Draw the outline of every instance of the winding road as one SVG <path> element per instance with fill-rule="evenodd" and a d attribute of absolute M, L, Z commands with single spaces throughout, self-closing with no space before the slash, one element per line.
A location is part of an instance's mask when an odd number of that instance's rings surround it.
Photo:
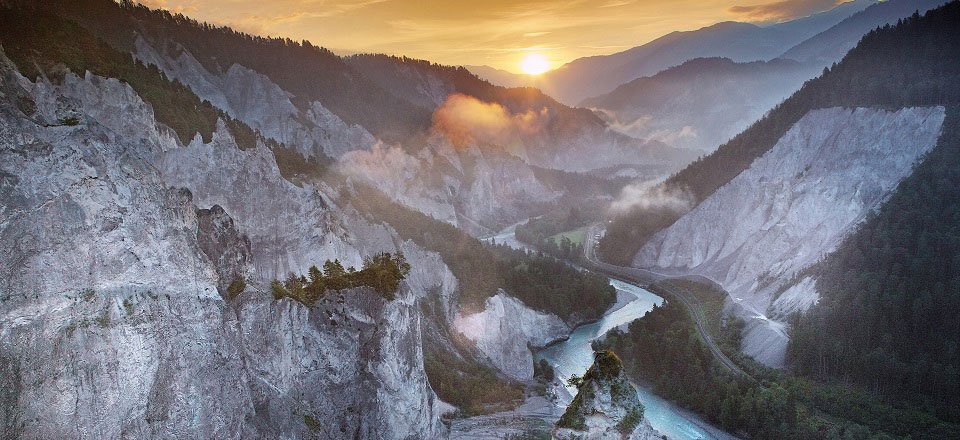
<path fill-rule="evenodd" d="M 584 240 L 584 256 L 590 269 L 610 277 L 634 284 L 646 288 L 655 283 L 671 279 L 668 276 L 647 270 L 638 268 L 618 266 L 601 261 L 596 255 L 597 237 L 601 230 L 600 224 L 594 224 L 587 228 Z M 716 344 L 706 327 L 706 317 L 701 305 L 694 294 L 678 286 L 659 283 L 654 293 L 663 292 L 683 305 L 694 320 L 697 331 L 717 361 L 727 369 L 732 372 L 755 382 L 755 380 L 724 354 Z"/>

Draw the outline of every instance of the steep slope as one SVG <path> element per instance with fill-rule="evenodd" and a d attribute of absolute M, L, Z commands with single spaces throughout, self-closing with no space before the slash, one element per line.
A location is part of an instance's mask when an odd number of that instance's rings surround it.
<path fill-rule="evenodd" d="M 326 156 L 336 158 L 349 151 L 369 148 L 377 142 L 372 135 L 359 125 L 349 126 L 317 101 L 311 102 L 302 109 L 294 104 L 292 95 L 282 89 L 266 76 L 238 64 L 233 64 L 220 74 L 207 71 L 191 53 L 176 43 L 162 44 L 149 42 L 139 35 L 134 42 L 134 56 L 144 64 L 156 66 L 172 80 L 178 81 L 187 86 L 199 97 L 260 132 L 264 136 L 286 145 L 296 146 L 299 153 L 305 157 Z"/>
<path fill-rule="evenodd" d="M 903 107 L 949 105 L 960 102 L 960 95 L 955 86 L 959 74 L 955 60 L 960 58 L 952 14 L 954 3 L 929 12 L 923 18 L 915 17 L 905 21 L 904 25 L 872 31 L 835 66 L 824 71 L 823 75 L 805 83 L 801 89 L 747 129 L 709 155 L 693 163 L 639 199 L 655 194 L 688 196 L 694 206 L 731 180 L 776 144 L 793 125 L 811 110 L 832 107 L 871 107 L 898 109 Z M 676 203 L 664 206 L 648 204 L 634 204 L 634 208 L 615 215 L 600 245 L 601 254 L 609 261 L 628 264 L 639 249 L 653 234 L 672 223 L 684 213 L 684 209 L 676 210 Z"/>
<path fill-rule="evenodd" d="M 832 27 L 791 48 L 782 54 L 782 58 L 791 59 L 824 67 L 840 60 L 867 32 L 878 27 L 896 24 L 898 20 L 908 17 L 915 12 L 922 14 L 947 2 L 949 0 L 890 0 L 877 3 L 849 17 Z"/>
<path fill-rule="evenodd" d="M 872 1 L 859 0 L 841 4 L 835 8 L 812 16 L 764 27 L 748 23 L 724 22 L 691 31 L 673 32 L 645 44 L 615 54 L 580 58 L 521 84 L 537 87 L 562 102 L 573 105 L 589 97 L 607 93 L 619 86 L 634 79 L 655 74 L 664 69 L 679 65 L 688 60 L 705 57 L 724 57 L 739 62 L 745 62 L 774 59 L 789 48 L 834 25 L 854 13 L 870 5 Z"/>
<path fill-rule="evenodd" d="M 200 105 L 207 110 L 204 139 L 208 140 L 219 113 L 229 124 L 252 127 L 263 136 L 280 144 L 271 146 L 287 177 L 305 178 L 322 177 L 333 159 L 342 159 L 335 168 L 372 185 L 406 205 L 481 235 L 545 210 L 562 194 L 541 182 L 533 165 L 574 170 L 591 170 L 616 164 L 664 174 L 692 160 L 694 153 L 653 142 L 642 141 L 608 130 L 605 123 L 586 110 L 565 107 L 534 89 L 505 89 L 492 86 L 465 71 L 414 60 L 380 56 L 360 56 L 333 60 L 312 45 L 252 37 L 128 3 L 117 4 L 106 0 L 85 0 L 79 4 L 50 0 L 42 2 L 13 2 L 24 8 L 46 10 L 75 21 L 87 30 L 179 82 L 206 102 Z M 376 111 L 358 117 L 327 89 L 348 93 L 352 86 L 366 89 L 352 94 Z M 362 82 L 351 85 L 312 84 L 329 76 L 355 76 Z M 381 124 L 384 99 L 409 106 L 391 106 L 398 116 Z M 301 71 L 265 64 L 265 59 L 283 63 L 296 54 Z M 249 145 L 256 134 L 248 131 L 237 141 Z M 116 33 L 116 26 L 127 26 L 133 34 Z M 386 98 L 366 98 L 369 93 L 382 93 Z M 246 123 L 238 125 L 227 115 Z M 390 146 L 380 141 L 401 142 Z M 413 123 L 407 117 L 425 121 Z M 148 97 L 165 95 L 153 92 Z"/>
<path fill-rule="evenodd" d="M 707 58 L 691 60 L 650 77 L 638 78 L 623 85 L 608 94 L 586 99 L 579 105 L 593 109 L 616 129 L 635 137 L 658 140 L 670 145 L 709 152 L 742 131 L 781 101 L 800 88 L 803 82 L 821 72 L 819 68 L 785 60 L 775 60 L 767 62 L 737 63 L 725 58 Z"/>
<path fill-rule="evenodd" d="M 853 230 L 854 225 L 873 209 L 871 205 L 886 200 L 899 180 L 911 174 L 910 163 L 932 145 L 944 117 L 943 105 L 936 110 L 881 110 L 855 110 L 846 117 L 841 109 L 809 111 L 762 156 L 693 209 L 647 243 L 637 257 L 636 264 L 666 267 L 685 267 L 712 277 L 725 286 L 739 303 L 737 312 L 749 319 L 742 350 L 770 365 L 783 365 L 787 336 L 785 323 L 766 319 L 765 314 L 783 320 L 787 314 L 808 309 L 818 298 L 812 280 L 804 276 L 804 270 L 830 250 Z M 945 103 L 951 108 L 960 102 L 960 91 L 955 84 L 960 72 L 955 61 L 960 58 L 960 43 L 955 36 L 960 25 L 960 4 L 953 3 L 929 12 L 924 17 L 914 16 L 897 26 L 871 32 L 840 64 L 790 98 L 784 105 L 729 144 L 756 148 L 756 132 L 781 122 L 805 100 L 822 103 L 833 101 L 868 103 L 890 109 L 904 108 L 913 102 Z M 817 173 L 817 162 L 799 169 L 796 161 L 814 153 L 803 146 L 829 145 L 840 141 L 821 164 L 830 174 Z M 710 161 L 722 171 L 731 164 L 718 160 L 722 157 L 746 159 L 745 151 L 723 150 L 685 170 L 666 184 L 691 176 L 690 172 Z M 825 120 L 848 121 L 836 127 L 835 136 L 818 143 L 816 133 L 833 124 Z M 703 241 L 691 240 L 687 246 L 675 246 L 679 231 L 697 231 Z M 900 161 L 882 165 L 873 157 L 872 148 L 890 149 L 886 154 Z M 866 147 L 860 155 L 867 159 L 834 156 L 858 144 Z M 863 123 L 880 116 L 878 130 L 889 132 L 879 138 Z M 819 112 L 834 112 L 805 135 L 803 126 L 823 115 Z M 882 79 L 864 82 L 857 72 L 885 73 Z M 836 81 L 850 86 L 845 88 L 816 90 Z M 810 173 L 820 174 L 810 187 L 803 185 Z M 898 90 L 892 82 L 907 80 Z M 840 95 L 827 90 L 844 90 Z M 786 150 L 799 146 L 792 154 Z M 757 198 L 751 202 L 744 194 Z M 851 189 L 850 181 L 859 183 Z"/>
<path fill-rule="evenodd" d="M 608 130 L 605 122 L 587 110 L 569 107 L 559 103 L 535 88 L 507 88 L 494 86 L 462 68 L 447 67 L 419 60 L 381 55 L 355 55 L 345 59 L 349 64 L 372 81 L 394 94 L 434 112 L 435 126 L 438 118 L 437 109 L 450 109 L 451 103 L 462 104 L 455 108 L 471 119 L 484 120 L 493 112 L 502 112 L 516 120 L 523 121 L 513 140 L 500 135 L 477 139 L 480 149 L 506 148 L 513 154 L 536 166 L 573 171 L 586 171 L 618 164 L 649 165 L 665 168 L 686 163 L 694 157 L 690 152 L 676 149 L 658 142 L 643 141 Z M 467 107 L 459 96 L 473 97 L 480 102 Z"/>
<path fill-rule="evenodd" d="M 185 49 L 210 72 L 217 76 L 223 75 L 236 64 L 264 75 L 290 94 L 291 100 L 303 113 L 309 112 L 314 102 L 318 102 L 350 126 L 360 125 L 381 139 L 391 142 L 402 142 L 430 126 L 430 114 L 423 109 L 395 97 L 357 73 L 332 52 L 305 42 L 295 42 L 289 39 L 256 37 L 223 27 L 197 22 L 182 15 L 162 10 L 154 10 L 135 2 L 116 3 L 108 0 L 83 0 L 79 1 L 45 0 L 38 2 L 11 0 L 11 3 L 48 10 L 78 22 L 122 52 L 134 52 L 138 33 L 151 41 L 165 43 L 172 40 Z"/>
<path fill-rule="evenodd" d="M 61 85 L 26 80 L 2 57 L 3 98 L 0 102 L 4 216 L 0 233 L 4 278 L 0 354 L 5 369 L 3 411 L 3 437 L 79 437 L 92 434 L 105 438 L 309 436 L 319 429 L 402 438 L 413 431 L 429 437 L 444 432 L 423 370 L 417 301 L 428 288 L 410 283 L 390 302 L 362 289 L 344 292 L 342 298 L 311 308 L 289 300 L 275 301 L 266 293 L 250 288 L 233 304 L 218 295 L 219 266 L 201 242 L 245 235 L 250 221 L 241 210 L 226 209 L 237 216 L 240 230 L 207 238 L 198 221 L 198 208 L 215 208 L 194 198 L 181 182 L 159 172 L 157 165 L 166 154 L 184 149 L 172 131 L 156 123 L 152 109 L 125 83 L 88 74 L 83 78 L 65 72 Z M 241 151 L 222 123 L 207 144 L 198 135 L 189 147 L 237 152 L 231 159 L 264 164 L 260 176 L 280 178 L 271 154 L 260 142 L 254 151 Z M 310 232 L 329 241 L 395 249 L 388 229 L 358 237 L 330 230 L 333 220 L 319 219 Z M 320 203 L 289 196 L 295 187 L 287 182 L 288 190 L 269 194 L 276 199 L 286 198 L 286 205 Z M 238 262 L 251 278 L 258 279 L 257 264 Z M 266 251 L 254 236 L 251 249 L 254 261 Z M 270 352 L 263 347 L 281 347 L 290 342 L 297 350 Z M 224 157 L 218 165 L 226 170 L 238 165 Z M 384 320 L 392 323 L 387 330 L 369 324 Z M 401 414 L 386 409 L 398 405 L 412 410 Z M 380 349 L 361 352 L 359 341 Z M 243 244 L 222 242 L 220 250 Z M 324 427 L 311 421 L 325 419 Z M 316 257 L 337 257 L 335 252 Z"/>
<path fill-rule="evenodd" d="M 634 265 L 669 273 L 702 275 L 717 282 L 754 315 L 764 316 L 774 296 L 795 276 L 830 252 L 868 212 L 876 208 L 913 168 L 913 164 L 935 145 L 944 119 L 944 108 L 906 108 L 893 113 L 881 110 L 835 108 L 811 111 L 793 126 L 776 145 L 743 172 L 669 227 L 655 235 L 637 254 Z M 770 365 L 783 366 L 785 339 L 774 345 L 753 343 L 749 329 L 744 353 Z M 776 310 L 781 314 L 805 309 L 817 301 L 816 296 L 797 295 L 780 297 Z"/>
<path fill-rule="evenodd" d="M 800 288 L 817 293 L 821 300 L 793 325 L 787 360 L 801 373 L 820 379 L 852 383 L 891 399 L 910 403 L 952 421 L 960 420 L 960 384 L 956 381 L 959 364 L 956 338 L 943 336 L 960 334 L 954 311 L 960 309 L 960 253 L 957 227 L 960 210 L 960 109 L 952 107 L 948 110 L 940 142 L 910 177 L 904 180 L 887 202 L 832 253 L 805 273 L 808 283 Z"/>
<path fill-rule="evenodd" d="M 636 390 L 627 378 L 621 361 L 613 351 L 596 351 L 593 365 L 588 369 L 578 387 L 578 392 L 558 422 L 554 437 L 560 439 L 624 439 L 647 440 L 661 438 L 660 434 L 652 428 L 643 416 L 644 408 L 638 399 Z"/>

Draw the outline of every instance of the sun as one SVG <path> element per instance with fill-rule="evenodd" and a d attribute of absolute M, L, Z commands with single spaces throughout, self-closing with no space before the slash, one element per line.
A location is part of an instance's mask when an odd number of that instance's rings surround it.
<path fill-rule="evenodd" d="M 530 53 L 523 58 L 520 64 L 521 69 L 525 74 L 532 75 L 539 75 L 549 70 L 550 66 L 549 61 L 542 54 L 536 53 Z"/>

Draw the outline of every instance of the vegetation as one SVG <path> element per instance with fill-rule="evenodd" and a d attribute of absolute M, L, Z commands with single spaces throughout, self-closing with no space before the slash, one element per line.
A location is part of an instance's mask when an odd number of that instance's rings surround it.
<path fill-rule="evenodd" d="M 952 421 L 960 421 L 960 322 L 956 315 L 960 307 L 960 108 L 950 106 L 938 145 L 901 185 L 880 210 L 869 217 L 838 249 L 810 271 L 817 279 L 817 290 L 822 294 L 819 303 L 794 323 L 787 357 L 799 372 L 814 378 L 855 384 L 881 396 L 910 403 Z"/>
<path fill-rule="evenodd" d="M 239 276 L 231 282 L 227 288 L 228 299 L 233 299 L 240 295 L 246 288 L 246 280 L 241 276 Z"/>
<path fill-rule="evenodd" d="M 539 217 L 533 218 L 518 226 L 515 231 L 516 238 L 520 241 L 534 245 L 542 251 L 555 256 L 576 261 L 583 254 L 582 232 L 580 242 L 574 242 L 565 232 L 580 228 L 597 219 L 595 215 L 588 214 L 576 207 L 571 207 L 552 212 Z"/>
<path fill-rule="evenodd" d="M 462 417 L 512 409 L 523 397 L 523 385 L 502 380 L 493 369 L 476 362 L 467 362 L 447 350 L 429 350 L 425 352 L 424 365 L 431 386 L 441 399 L 460 408 Z"/>
<path fill-rule="evenodd" d="M 640 407 L 631 408 L 626 417 L 618 424 L 617 428 L 620 433 L 626 435 L 634 431 L 641 421 L 643 420 L 644 409 L 641 405 Z"/>
<path fill-rule="evenodd" d="M 960 18 L 960 5 L 953 2 L 929 12 L 923 17 L 916 15 L 893 26 L 886 26 L 870 32 L 840 62 L 825 70 L 820 77 L 806 82 L 802 88 L 746 130 L 718 148 L 714 153 L 698 160 L 668 179 L 663 185 L 664 192 L 687 192 L 699 203 L 744 170 L 756 159 L 769 150 L 808 110 L 839 106 L 877 107 L 894 109 L 910 106 L 949 105 L 960 104 L 960 43 L 960 34 L 957 29 Z M 637 208 L 630 213 L 615 217 L 600 245 L 600 250 L 606 260 L 613 263 L 627 263 L 653 234 L 672 223 L 684 213 L 668 209 Z"/>
<path fill-rule="evenodd" d="M 360 124 L 379 137 L 389 142 L 399 142 L 430 126 L 432 113 L 394 96 L 356 72 L 329 50 L 316 46 L 307 41 L 297 42 L 290 39 L 253 36 L 236 31 L 228 27 L 199 22 L 180 14 L 162 10 L 153 10 L 134 1 L 90 0 L 8 0 L 9 2 L 48 10 L 77 22 L 121 52 L 132 52 L 137 34 L 142 35 L 158 47 L 179 50 L 178 44 L 187 50 L 210 72 L 217 73 L 225 71 L 235 63 L 244 66 L 267 76 L 285 90 L 293 94 L 295 104 L 305 109 L 312 101 L 318 101 L 349 124 Z"/>
<path fill-rule="evenodd" d="M 498 271 L 502 278 L 503 288 L 532 308 L 552 313 L 564 318 L 593 319 L 602 315 L 616 300 L 616 291 L 606 277 L 577 269 L 542 253 L 536 253 L 514 249 L 505 245 L 492 245 L 489 249 L 493 250 Z"/>
<path fill-rule="evenodd" d="M 460 93 L 474 97 L 481 101 L 499 103 L 512 113 L 522 113 L 530 110 L 539 112 L 545 109 L 552 115 L 552 125 L 558 128 L 578 127 L 579 123 L 600 124 L 600 120 L 590 110 L 565 106 L 534 87 L 507 88 L 493 85 L 481 79 L 461 66 L 446 66 L 423 60 L 379 54 L 359 54 L 344 58 L 347 64 L 354 67 L 373 82 L 393 94 L 432 112 L 436 104 L 431 97 L 425 96 L 419 83 L 410 79 L 410 71 L 430 76 L 444 82 L 453 93 Z"/>
<path fill-rule="evenodd" d="M 329 290 L 340 290 L 361 287 L 370 287 L 389 301 L 394 299 L 400 283 L 409 272 L 410 267 L 402 253 L 380 253 L 364 260 L 363 267 L 359 272 L 352 266 L 345 269 L 339 260 L 327 260 L 323 265 L 323 272 L 314 265 L 309 268 L 308 277 L 291 273 L 283 283 L 275 279 L 271 284 L 272 293 L 276 299 L 288 297 L 307 305 L 312 305 Z"/>
<path fill-rule="evenodd" d="M 555 372 L 553 366 L 548 363 L 545 359 L 541 359 L 534 364 L 534 377 L 545 383 L 551 383 L 555 378 Z"/>
<path fill-rule="evenodd" d="M 960 433 L 960 426 L 944 422 L 920 411 L 883 404 L 868 394 L 845 387 L 822 385 L 778 371 L 754 365 L 750 369 L 760 381 L 756 383 L 729 374 L 717 364 L 710 352 L 697 335 L 693 323 L 681 306 L 669 302 L 630 324 L 628 334 L 613 329 L 599 348 L 610 348 L 623 358 L 626 371 L 639 380 L 651 384 L 656 393 L 698 413 L 729 432 L 764 439 L 891 438 L 909 436 L 915 439 L 956 438 Z"/>
<path fill-rule="evenodd" d="M 461 306 L 467 311 L 478 311 L 483 309 L 485 300 L 494 294 L 501 284 L 496 265 L 490 264 L 494 259 L 492 252 L 484 247 L 482 243 L 456 227 L 398 204 L 377 190 L 365 185 L 355 183 L 352 193 L 343 194 L 341 205 L 351 204 L 354 208 L 378 221 L 389 223 L 402 238 L 412 241 L 422 247 L 439 253 L 444 262 L 448 266 L 459 282 Z"/>
<path fill-rule="evenodd" d="M 581 272 L 551 257 L 513 249 L 504 245 L 487 246 L 453 226 L 397 204 L 378 191 L 356 183 L 353 195 L 346 195 L 344 202 L 351 203 L 355 208 L 379 221 L 386 221 L 405 239 L 410 239 L 422 247 L 437 252 L 459 281 L 461 305 L 466 311 L 478 311 L 483 309 L 485 301 L 501 287 L 530 307 L 566 318 L 576 313 L 583 319 L 592 319 L 600 316 L 616 299 L 615 289 L 607 283 L 606 278 L 587 272 Z"/>
<path fill-rule="evenodd" d="M 205 101 L 201 100 L 180 83 L 169 81 L 157 68 L 134 61 L 129 55 L 117 51 L 75 23 L 46 12 L 4 8 L 0 5 L 0 43 L 8 57 L 13 61 L 24 76 L 33 79 L 43 75 L 54 81 L 61 81 L 66 69 L 81 75 L 87 71 L 105 77 L 119 79 L 129 84 L 143 100 L 151 104 L 157 121 L 173 129 L 183 143 L 189 143 L 198 132 L 205 142 L 210 142 L 218 119 L 223 119 L 242 148 L 253 148 L 258 137 L 249 127 L 231 118 Z M 65 125 L 77 125 L 80 121 L 75 117 L 69 117 L 60 122 Z"/>
<path fill-rule="evenodd" d="M 584 407 L 585 402 L 592 402 L 596 397 L 596 391 L 602 386 L 610 385 L 610 398 L 613 404 L 623 404 L 627 402 L 632 406 L 636 402 L 635 391 L 631 385 L 620 377 L 623 370 L 623 365 L 621 359 L 612 351 L 605 348 L 594 352 L 594 362 L 582 378 L 572 375 L 568 381 L 571 386 L 575 386 L 578 390 L 576 395 L 556 424 L 560 428 L 565 428 L 580 431 L 586 430 L 586 417 L 592 410 Z M 633 431 L 642 419 L 644 409 L 642 405 L 636 405 L 629 409 L 627 415 L 617 426 L 618 431 L 625 435 Z"/>

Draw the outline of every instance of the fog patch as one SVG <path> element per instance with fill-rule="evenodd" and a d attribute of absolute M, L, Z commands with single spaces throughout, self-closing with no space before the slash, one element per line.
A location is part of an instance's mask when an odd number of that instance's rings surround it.
<path fill-rule="evenodd" d="M 609 129 L 632 137 L 657 141 L 674 146 L 679 146 L 698 138 L 697 130 L 693 126 L 687 125 L 683 126 L 678 129 L 654 129 L 653 124 L 654 119 L 652 115 L 642 115 L 631 121 L 621 121 L 619 114 L 613 111 L 601 108 L 590 108 L 593 112 L 607 123 Z"/>
<path fill-rule="evenodd" d="M 473 144 L 485 144 L 505 146 L 519 143 L 524 136 L 535 135 L 542 131 L 551 118 L 548 108 L 543 108 L 539 111 L 529 110 L 522 113 L 513 113 L 498 103 L 485 102 L 470 96 L 459 94 L 451 94 L 433 115 L 433 127 L 435 131 L 441 133 L 456 147 L 462 147 Z"/>
<path fill-rule="evenodd" d="M 681 213 L 689 211 L 696 204 L 693 194 L 686 190 L 680 190 L 666 187 L 661 182 L 648 180 L 632 183 L 624 187 L 615 201 L 610 205 L 609 214 L 616 216 L 626 214 L 637 210 L 652 211 L 670 211 Z"/>

